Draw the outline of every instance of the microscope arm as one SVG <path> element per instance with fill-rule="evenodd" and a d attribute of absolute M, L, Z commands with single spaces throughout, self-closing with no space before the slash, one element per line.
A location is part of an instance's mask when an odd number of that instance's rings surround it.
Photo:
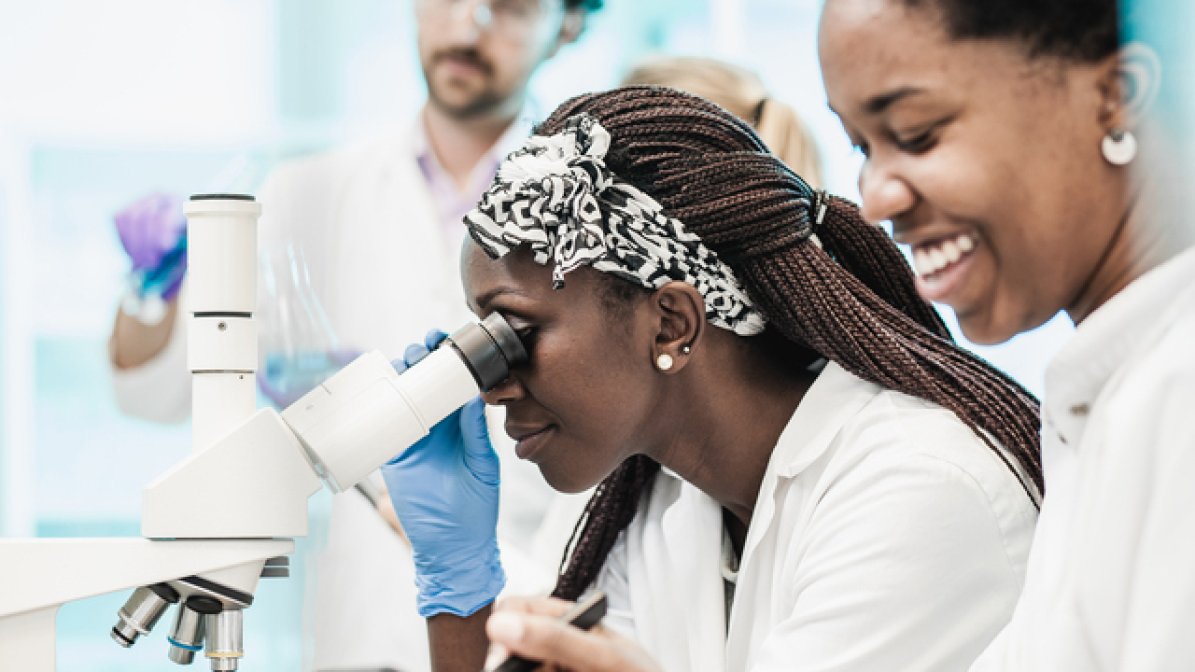
<path fill-rule="evenodd" d="M 272 409 L 261 409 L 202 451 L 193 454 L 145 488 L 141 534 L 150 539 L 275 538 L 307 535 L 307 501 L 324 483 L 337 494 L 351 488 L 392 457 L 427 434 L 433 424 L 477 393 L 479 383 L 456 346 L 440 348 L 399 377 L 385 356 L 375 351 L 362 355 L 279 414 Z M 478 329 L 472 324 L 454 335 L 468 347 L 468 334 Z"/>

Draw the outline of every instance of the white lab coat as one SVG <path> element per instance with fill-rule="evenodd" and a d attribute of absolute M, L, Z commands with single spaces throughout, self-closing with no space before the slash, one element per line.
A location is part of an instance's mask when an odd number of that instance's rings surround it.
<path fill-rule="evenodd" d="M 1024 591 L 1010 624 L 971 669 L 978 671 L 1186 671 L 1195 669 L 1195 423 L 1195 249 L 1191 249 L 1139 278 L 1084 320 L 1048 368 L 1043 416 L 1043 457 L 1047 495 L 1031 553 Z"/>
<path fill-rule="evenodd" d="M 767 467 L 746 539 L 728 624 L 722 572 L 723 515 L 716 501 L 664 469 L 613 550 L 596 584 L 608 593 L 610 610 L 605 623 L 642 643 L 668 671 L 778 670 L 951 671 L 964 670 L 1008 620 L 1020 588 L 1037 509 L 999 458 L 948 410 L 865 382 L 832 363 L 825 368 L 784 429 Z"/>
<path fill-rule="evenodd" d="M 473 317 L 467 309 L 459 274 L 459 253 L 466 229 L 449 229 L 442 222 L 416 160 L 417 127 L 413 124 L 398 131 L 331 152 L 288 162 L 275 170 L 257 195 L 263 209 L 259 227 L 260 250 L 278 249 L 281 242 L 296 241 L 304 248 L 315 295 L 325 310 L 343 348 L 380 350 L 391 358 L 400 357 L 407 344 L 421 342 L 428 328 L 454 329 Z M 313 619 L 314 653 L 311 669 L 391 666 L 410 671 L 429 668 L 425 623 L 415 612 L 413 571 L 408 547 L 389 529 L 363 497 L 352 491 L 333 497 L 325 547 L 316 559 L 314 591 L 308 588 L 306 618 Z M 558 514 L 551 530 L 540 525 L 550 501 L 559 502 L 533 465 L 516 459 L 497 416 L 491 418 L 491 434 L 502 457 L 503 483 L 499 528 L 510 592 L 532 593 L 550 590 L 558 557 L 582 502 L 569 499 L 558 507 L 571 515 Z M 186 364 L 185 329 L 176 328 L 164 353 L 140 368 L 113 372 L 118 404 L 132 414 L 159 420 L 183 419 L 189 412 L 190 390 Z M 525 127 L 512 129 L 499 147 L 521 142 Z M 532 547 L 550 550 L 533 557 Z"/>

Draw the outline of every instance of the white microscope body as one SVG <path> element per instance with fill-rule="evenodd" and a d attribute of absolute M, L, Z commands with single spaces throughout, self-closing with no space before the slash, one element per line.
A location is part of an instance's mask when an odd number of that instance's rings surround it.
<path fill-rule="evenodd" d="M 141 538 L 43 539 L 0 539 L 0 668 L 42 672 L 55 670 L 55 618 L 62 603 L 124 589 L 136 588 L 112 630 L 112 638 L 126 648 L 147 632 L 173 603 L 179 606 L 169 638 L 171 661 L 187 665 L 203 650 L 214 670 L 236 670 L 242 653 L 241 610 L 250 606 L 259 578 L 285 575 L 294 537 L 307 535 L 307 500 L 325 483 L 336 493 L 348 489 L 410 444 L 425 436 L 432 426 L 479 392 L 498 384 L 527 354 L 509 325 L 496 314 L 456 331 L 442 346 L 400 376 L 379 352 L 364 354 L 282 412 L 255 408 L 257 261 L 256 230 L 260 207 L 251 197 L 234 195 L 194 196 L 187 205 L 189 290 L 188 358 L 193 377 L 193 438 L 196 452 L 144 488 Z"/>

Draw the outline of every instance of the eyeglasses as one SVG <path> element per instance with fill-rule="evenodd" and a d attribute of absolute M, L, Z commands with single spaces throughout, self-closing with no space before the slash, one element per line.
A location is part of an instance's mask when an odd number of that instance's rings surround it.
<path fill-rule="evenodd" d="M 443 21 L 450 18 L 454 20 L 468 19 L 479 29 L 510 35 L 520 35 L 530 31 L 539 19 L 550 11 L 553 3 L 543 0 L 420 0 L 418 6 L 430 18 Z"/>

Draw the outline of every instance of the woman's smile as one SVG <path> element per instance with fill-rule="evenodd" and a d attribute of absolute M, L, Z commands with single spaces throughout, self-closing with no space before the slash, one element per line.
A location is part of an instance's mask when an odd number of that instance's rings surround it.
<path fill-rule="evenodd" d="M 916 287 L 920 295 L 927 300 L 937 302 L 950 303 L 964 283 L 971 268 L 978 245 L 976 237 L 968 233 L 961 233 L 954 236 L 915 245 L 912 249 L 915 270 L 917 274 Z"/>

